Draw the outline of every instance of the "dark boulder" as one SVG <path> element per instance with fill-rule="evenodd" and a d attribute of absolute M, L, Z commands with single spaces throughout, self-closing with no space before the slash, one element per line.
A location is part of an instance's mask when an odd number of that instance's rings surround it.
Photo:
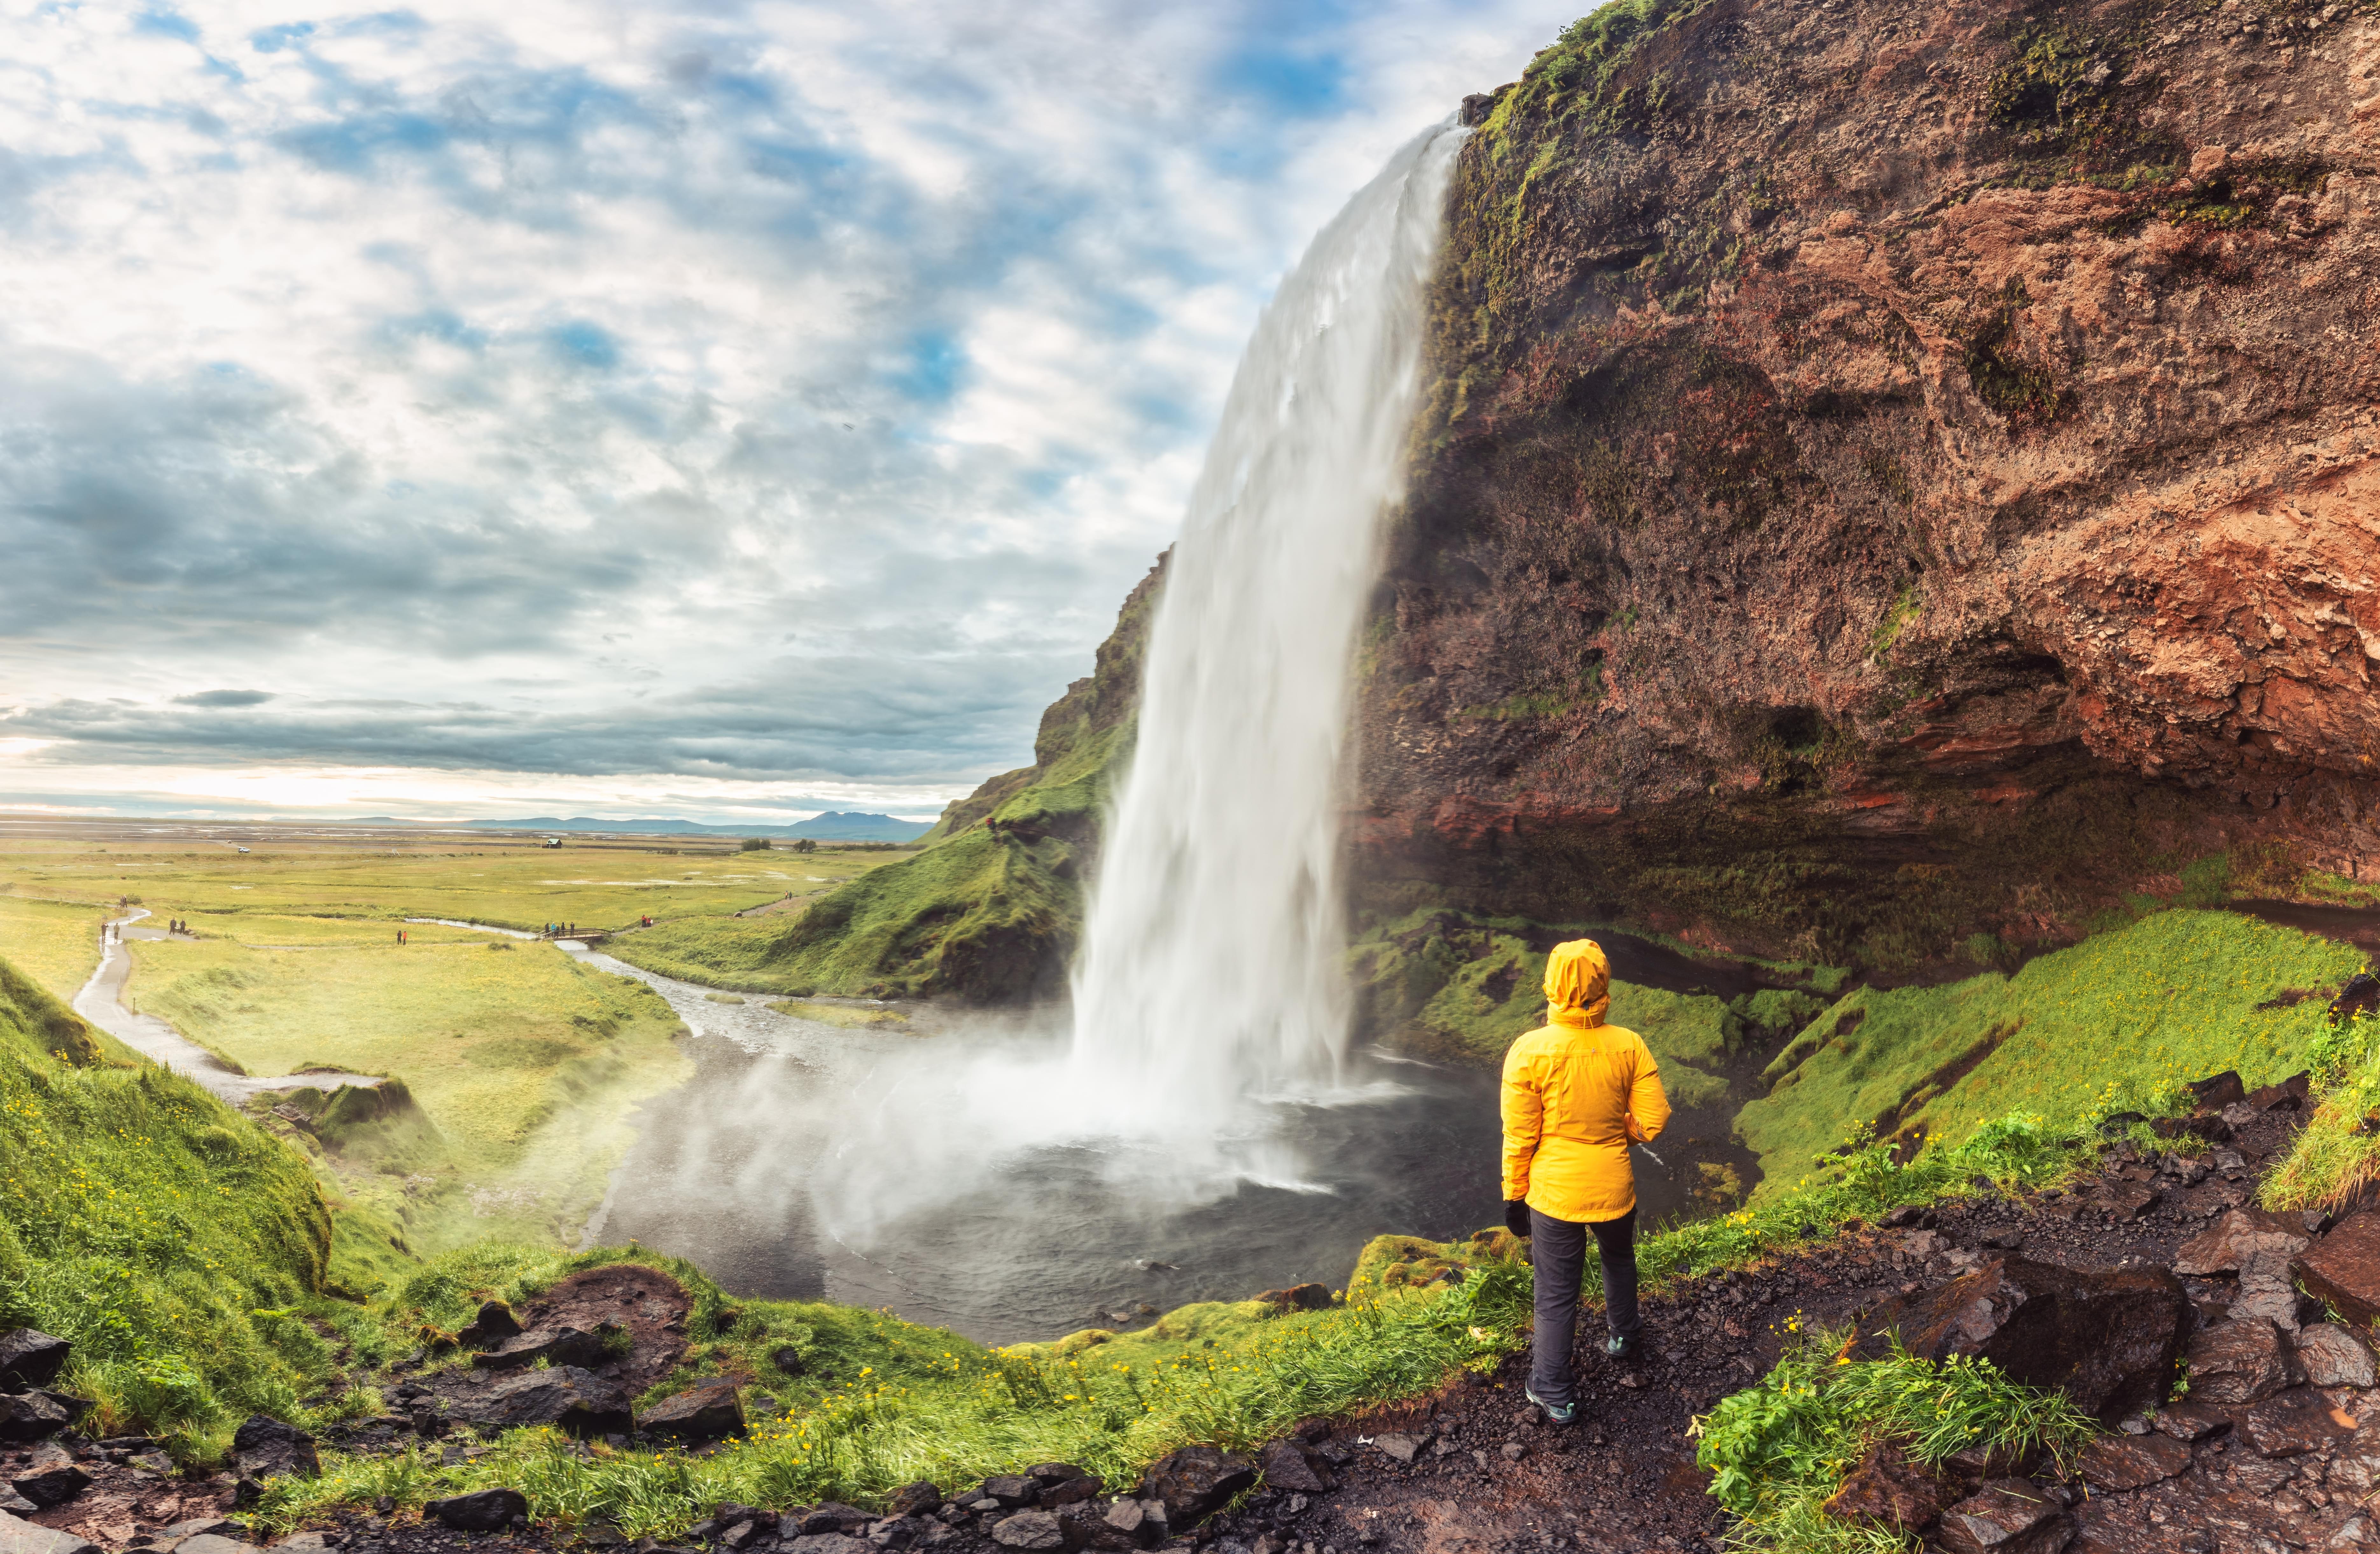
<path fill-rule="evenodd" d="M 601 1338 L 570 1326 L 559 1329 L 521 1333 L 504 1340 L 490 1351 L 473 1354 L 470 1364 L 476 1368 L 514 1369 L 530 1366 L 542 1360 L 554 1366 L 585 1366 L 600 1364 L 606 1356 Z"/>
<path fill-rule="evenodd" d="M 231 1457 L 237 1476 L 261 1483 L 275 1475 L 312 1477 L 320 1474 L 320 1464 L 315 1437 L 283 1422 L 257 1414 L 243 1423 L 234 1435 Z"/>
<path fill-rule="evenodd" d="M 102 1554 L 97 1546 L 76 1535 L 42 1527 L 5 1512 L 0 1512 L 0 1554 Z"/>
<path fill-rule="evenodd" d="M 0 1335 L 0 1391 L 18 1392 L 46 1387 L 57 1377 L 73 1347 L 68 1342 L 32 1329 L 16 1329 Z"/>
<path fill-rule="evenodd" d="M 2179 1280 L 2165 1269 L 2131 1268 L 2084 1271 L 2010 1257 L 1998 1258 L 1946 1285 L 1887 1302 L 1861 1322 L 1855 1353 L 1866 1358 L 1885 1355 L 1895 1332 L 1911 1354 L 1937 1362 L 1961 1353 L 1989 1359 L 2011 1379 L 2031 1386 L 2062 1388 L 2082 1410 L 2109 1421 L 2165 1400 L 2191 1307 Z"/>
<path fill-rule="evenodd" d="M 1958 1554 L 2057 1554 L 2073 1539 L 2074 1526 L 2060 1505 L 2026 1480 L 2000 1480 L 1984 1485 L 1974 1495 L 1948 1509 L 1941 1517 L 1937 1537 L 1942 1547 Z"/>
<path fill-rule="evenodd" d="M 1014 1475 L 988 1477 L 981 1485 L 980 1493 L 996 1500 L 1002 1508 L 1013 1509 L 1030 1506 L 1038 1499 L 1040 1486 L 1027 1475 Z"/>
<path fill-rule="evenodd" d="M 1151 1465 L 1145 1478 L 1145 1498 L 1159 1499 L 1164 1505 L 1170 1528 L 1176 1533 L 1188 1529 L 1256 1483 L 1256 1468 L 1247 1459 L 1209 1446 L 1192 1446 L 1176 1450 Z"/>
<path fill-rule="evenodd" d="M 871 1524 L 877 1518 L 870 1512 L 839 1502 L 827 1502 L 808 1510 L 786 1513 L 783 1522 L 803 1536 L 819 1536 L 856 1533 Z"/>
<path fill-rule="evenodd" d="M 1318 1493 L 1331 1487 L 1293 1441 L 1277 1440 L 1267 1444 L 1258 1453 L 1258 1463 L 1265 1484 L 1270 1488 L 1295 1492 Z"/>
<path fill-rule="evenodd" d="M 1328 1287 L 1319 1283 L 1311 1282 L 1286 1288 L 1263 1292 L 1253 1298 L 1284 1311 L 1316 1311 L 1328 1309 L 1333 1305 L 1331 1293 Z"/>
<path fill-rule="evenodd" d="M 18 1394 L 0 1394 L 0 1442 L 20 1444 L 45 1439 L 71 1426 L 82 1411 L 42 1390 Z"/>
<path fill-rule="evenodd" d="M 2299 1378 L 2281 1334 L 2269 1318 L 2252 1317 L 2226 1321 L 2194 1334 L 2188 1348 L 2192 1403 L 2237 1406 L 2256 1402 L 2279 1391 Z"/>
<path fill-rule="evenodd" d="M 482 1304 L 473 1322 L 456 1333 L 456 1342 L 463 1346 L 472 1348 L 489 1347 L 521 1334 L 523 1329 L 508 1304 L 498 1299 Z"/>
<path fill-rule="evenodd" d="M 1087 1475 L 1046 1485 L 1039 1493 L 1038 1503 L 1042 1509 L 1054 1510 L 1088 1501 L 1098 1495 L 1101 1487 L 1098 1479 Z"/>
<path fill-rule="evenodd" d="M 2338 1324 L 2320 1322 L 2307 1325 L 2295 1336 L 2295 1353 L 2310 1384 L 2318 1387 L 2349 1387 L 2365 1390 L 2380 1383 L 2380 1366 L 2375 1366 L 2373 1352 L 2353 1330 Z"/>
<path fill-rule="evenodd" d="M 445 1499 L 435 1499 L 421 1507 L 421 1513 L 455 1533 L 500 1533 L 516 1521 L 528 1521 L 528 1499 L 517 1489 L 473 1489 L 467 1495 L 451 1495 Z"/>
<path fill-rule="evenodd" d="M 2136 1436 L 2116 1434 L 2100 1437 L 2088 1443 L 2079 1463 L 2083 1479 L 2095 1491 L 2121 1492 L 2137 1489 L 2177 1475 L 2189 1468 L 2193 1457 L 2188 1445 L 2163 1433 Z"/>
<path fill-rule="evenodd" d="M 651 1436 L 677 1440 L 707 1441 L 745 1435 L 747 1423 L 735 1382 L 725 1379 L 704 1381 L 657 1403 L 638 1416 L 638 1427 Z"/>
<path fill-rule="evenodd" d="M 2227 1106 L 2242 1101 L 2246 1096 L 2244 1082 L 2235 1071 L 2224 1071 L 2214 1075 L 2192 1083 L 2187 1087 L 2193 1095 L 2196 1109 L 2218 1112 Z"/>
<path fill-rule="evenodd" d="M 457 1397 L 451 1404 L 453 1414 L 489 1435 L 525 1426 L 548 1425 L 582 1439 L 629 1432 L 634 1427 L 627 1398 L 619 1387 L 577 1366 L 560 1366 L 503 1377 L 475 1396 Z"/>
<path fill-rule="evenodd" d="M 1846 1476 L 1840 1488 L 1822 1508 L 1831 1516 L 1917 1533 L 1935 1525 L 1951 1491 L 1931 1470 L 1909 1459 L 1899 1443 L 1886 1440 L 1871 1447 Z"/>
<path fill-rule="evenodd" d="M 45 1445 L 34 1448 L 30 1463 L 12 1470 L 11 1486 L 17 1494 L 38 1509 L 45 1510 L 73 1500 L 92 1481 L 66 1451 L 55 1446 Z"/>
<path fill-rule="evenodd" d="M 526 1522 L 528 1512 L 528 1499 L 520 1491 L 506 1487 L 494 1487 L 427 1502 L 423 1509 L 424 1515 L 455 1531 L 480 1533 L 497 1532 L 512 1524 L 516 1519 Z"/>
<path fill-rule="evenodd" d="M 993 1542 L 1004 1548 L 1030 1551 L 1050 1551 L 1063 1548 L 1066 1543 L 1064 1529 L 1056 1516 L 1043 1512 L 1026 1511 L 1006 1517 L 993 1525 L 990 1535 Z"/>
<path fill-rule="evenodd" d="M 895 1517 L 919 1515 L 937 1510 L 944 1503 L 942 1494 L 931 1480 L 914 1482 L 896 1489 L 890 1498 L 887 1509 L 889 1514 Z"/>
<path fill-rule="evenodd" d="M 1103 1519 L 1105 1526 L 1119 1538 L 1135 1548 L 1148 1548 L 1165 1540 L 1168 1535 L 1168 1525 L 1161 1501 L 1121 1498 L 1109 1508 Z"/>
<path fill-rule="evenodd" d="M 876 1554 L 876 1545 L 859 1540 L 848 1533 L 803 1533 L 799 1536 L 777 1545 L 788 1554 Z"/>
<path fill-rule="evenodd" d="M 2342 1314 L 2352 1325 L 2368 1328 L 2380 1314 L 2380 1212 L 2365 1210 L 2349 1216 L 2296 1257 L 2291 1269 L 2306 1292 Z"/>
<path fill-rule="evenodd" d="M 2171 1266 L 2178 1274 L 2203 1277 L 2222 1274 L 2289 1278 L 2291 1260 L 2312 1242 L 2301 1223 L 2292 1223 L 2278 1216 L 2251 1209 L 2234 1208 L 2226 1211 L 2212 1227 L 2183 1244 L 2177 1251 Z"/>
<path fill-rule="evenodd" d="M 1026 1475 L 1045 1486 L 1061 1484 L 1091 1476 L 1085 1470 L 1072 1463 L 1061 1462 L 1050 1462 L 1036 1464 L 1026 1469 Z"/>

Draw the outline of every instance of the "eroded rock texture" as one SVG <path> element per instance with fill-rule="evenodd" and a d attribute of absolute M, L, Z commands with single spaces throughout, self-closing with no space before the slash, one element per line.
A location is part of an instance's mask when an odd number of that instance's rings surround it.
<path fill-rule="evenodd" d="M 2380 18 L 2341 6 L 1716 0 L 1651 13 L 1619 5 L 1574 27 L 1514 85 L 1472 103 L 1433 322 L 1440 378 L 1365 662 L 1362 857 L 1378 907 L 1412 879 L 1451 881 L 1476 905 L 1562 917 L 1623 911 L 1749 946 L 1900 961 L 1942 955 L 1961 934 L 2058 935 L 2112 895 L 2215 851 L 2277 892 L 2316 868 L 2359 879 L 2379 856 L 2380 434 L 2373 412 L 2380 278 Z"/>

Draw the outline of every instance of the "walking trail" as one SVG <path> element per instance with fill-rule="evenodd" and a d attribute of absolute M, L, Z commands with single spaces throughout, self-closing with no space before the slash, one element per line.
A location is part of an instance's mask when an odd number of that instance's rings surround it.
<path fill-rule="evenodd" d="M 157 940 L 186 937 L 133 926 L 152 915 L 146 908 L 134 908 L 113 923 L 119 932 L 105 942 L 102 961 L 72 1003 L 76 1013 L 136 1051 L 164 1067 L 190 1078 L 213 1094 L 237 1105 L 262 1093 L 310 1086 L 326 1089 L 344 1085 L 372 1088 L 382 1083 L 381 1077 L 325 1070 L 310 1070 L 292 1075 L 261 1077 L 247 1074 L 188 1038 L 164 1020 L 130 1009 L 122 997 L 133 963 L 121 937 Z"/>

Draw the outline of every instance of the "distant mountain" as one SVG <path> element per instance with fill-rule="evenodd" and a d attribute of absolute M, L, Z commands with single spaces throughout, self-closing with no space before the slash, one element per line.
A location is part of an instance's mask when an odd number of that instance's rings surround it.
<path fill-rule="evenodd" d="M 885 814 L 859 812 L 828 812 L 788 826 L 723 826 L 658 818 L 611 819 L 580 817 L 566 819 L 543 817 L 512 819 L 476 819 L 467 822 L 471 828 L 565 833 L 585 832 L 787 838 L 806 838 L 821 841 L 908 842 L 931 830 L 931 822 L 902 819 Z"/>

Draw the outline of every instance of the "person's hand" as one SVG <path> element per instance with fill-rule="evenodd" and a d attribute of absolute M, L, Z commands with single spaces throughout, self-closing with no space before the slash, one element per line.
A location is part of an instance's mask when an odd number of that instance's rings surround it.
<path fill-rule="evenodd" d="M 1507 1200 L 1504 1206 L 1506 1226 L 1512 1235 L 1526 1238 L 1532 1235 L 1531 1211 L 1525 1200 Z"/>

